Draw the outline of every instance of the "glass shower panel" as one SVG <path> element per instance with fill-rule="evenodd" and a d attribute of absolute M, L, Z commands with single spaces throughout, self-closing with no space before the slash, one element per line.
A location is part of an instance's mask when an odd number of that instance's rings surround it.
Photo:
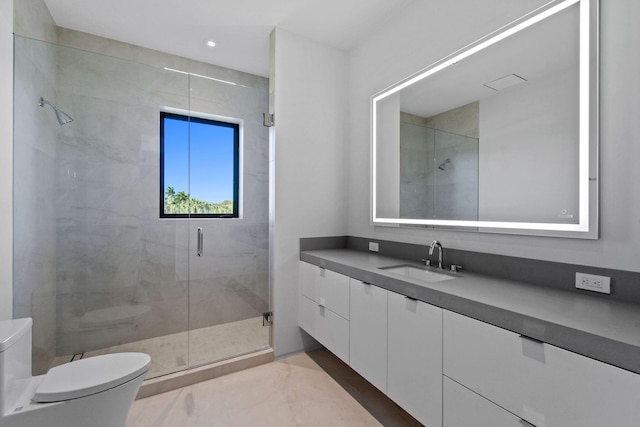
<path fill-rule="evenodd" d="M 435 213 L 434 198 L 435 191 L 434 166 L 434 156 L 435 144 L 434 129 L 417 124 L 401 121 L 400 126 L 400 218 L 434 218 Z"/>
<path fill-rule="evenodd" d="M 14 300 L 13 305 L 15 318 L 33 317 L 33 374 L 45 373 L 56 354 L 56 198 L 56 156 L 58 139 L 70 132 L 58 124 L 53 109 L 38 106 L 39 97 L 55 102 L 56 46 L 16 37 L 14 63 L 14 178 L 13 189 L 14 221 L 13 240 Z"/>
<path fill-rule="evenodd" d="M 192 216 L 190 222 L 191 254 L 190 258 L 189 339 L 190 368 L 269 348 L 270 344 L 270 327 L 263 326 L 262 313 L 269 311 L 269 241 L 268 224 L 269 134 L 262 122 L 262 113 L 268 111 L 268 83 L 266 79 L 246 77 L 244 81 L 226 81 L 218 77 L 191 74 L 190 79 L 191 97 L 190 112 L 191 116 L 238 124 L 240 133 L 239 166 L 239 218 L 198 218 Z M 212 165 L 202 161 L 205 150 L 204 143 L 194 141 L 195 125 L 192 121 L 190 190 L 193 199 L 212 198 L 207 202 L 222 203 L 229 195 L 206 195 L 208 190 L 217 186 L 226 174 L 210 174 L 202 172 L 210 168 L 221 168 L 220 164 Z M 198 257 L 197 246 L 199 229 L 202 236 L 202 251 Z"/>
<path fill-rule="evenodd" d="M 435 130 L 434 176 L 435 188 L 434 197 L 435 217 L 456 220 L 478 220 L 478 138 L 474 138 L 440 130 Z"/>
<path fill-rule="evenodd" d="M 188 76 L 149 66 L 89 52 L 16 37 L 15 153 L 14 232 L 16 273 L 14 280 L 16 316 L 32 316 L 34 321 L 34 361 L 42 373 L 51 364 L 63 363 L 76 353 L 87 356 L 120 351 L 144 351 L 152 356 L 151 378 L 188 367 L 188 265 L 189 227 L 186 221 L 160 220 L 159 215 L 159 111 L 167 106 L 189 109 Z M 53 109 L 36 106 L 41 95 L 75 119 L 70 124 L 58 125 Z"/>
<path fill-rule="evenodd" d="M 141 351 L 152 355 L 151 378 L 270 347 L 270 327 L 262 327 L 262 314 L 269 311 L 268 168 L 268 129 L 262 126 L 262 113 L 268 110 L 268 79 L 227 70 L 221 74 L 236 76 L 233 82 L 168 68 L 161 68 L 15 36 L 14 223 L 14 316 L 33 318 L 34 374 L 45 373 L 49 367 L 77 358 L 122 351 Z M 194 218 L 188 213 L 172 217 L 161 214 L 165 205 L 176 201 L 178 195 L 161 183 L 161 155 L 170 156 L 178 182 L 186 183 L 182 196 L 188 206 L 198 195 L 193 182 L 205 176 L 212 186 L 217 175 L 193 169 L 202 154 L 191 149 L 196 116 L 237 123 L 240 135 L 238 194 L 239 214 L 237 218 Z M 166 113 L 187 117 L 182 127 L 174 131 L 174 137 L 185 142 L 180 151 L 161 152 L 161 116 Z M 196 254 L 197 230 L 202 229 L 204 247 L 200 257 Z M 59 124 L 60 111 L 74 119 L 71 123 Z M 202 70 L 222 70 L 201 64 Z"/>
<path fill-rule="evenodd" d="M 432 128 L 425 125 L 401 120 L 400 127 L 400 214 L 401 218 L 427 218 L 461 220 L 478 220 L 478 139 Z"/>

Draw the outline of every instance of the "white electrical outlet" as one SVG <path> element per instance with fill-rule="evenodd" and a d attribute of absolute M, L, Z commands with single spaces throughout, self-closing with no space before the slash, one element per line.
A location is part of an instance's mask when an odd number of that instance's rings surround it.
<path fill-rule="evenodd" d="M 610 294 L 610 277 L 589 274 L 576 272 L 575 283 L 576 288 L 588 290 L 603 293 Z"/>
<path fill-rule="evenodd" d="M 369 242 L 369 251 L 376 252 L 380 251 L 379 250 L 379 243 L 375 242 Z"/>

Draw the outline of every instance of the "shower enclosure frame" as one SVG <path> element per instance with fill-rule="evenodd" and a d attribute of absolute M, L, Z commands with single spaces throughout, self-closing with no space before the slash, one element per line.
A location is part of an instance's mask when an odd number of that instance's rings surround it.
<path fill-rule="evenodd" d="M 34 318 L 34 371 L 43 373 L 57 358 L 141 348 L 135 346 L 156 339 L 161 352 L 155 359 L 158 376 L 271 347 L 271 329 L 262 327 L 262 313 L 270 311 L 268 202 L 269 182 L 269 136 L 258 112 L 268 109 L 268 81 L 264 78 L 195 62 L 183 64 L 185 70 L 196 69 L 197 73 L 137 62 L 15 36 L 14 205 L 14 316 Z M 242 181 L 243 217 L 236 219 L 158 218 L 159 112 L 166 107 L 241 119 L 244 139 Z M 242 347 L 232 355 L 219 351 L 224 342 L 241 341 L 243 321 L 260 338 L 260 346 Z M 207 236 L 207 250 L 196 256 L 199 230 Z M 73 117 L 74 121 L 60 127 L 45 104 L 53 108 L 57 120 Z M 220 336 L 223 326 L 229 326 L 231 332 Z M 177 346 L 167 338 L 179 335 Z M 213 335 L 204 335 L 205 328 L 214 330 Z M 204 348 L 206 342 L 215 342 L 211 349 Z M 167 54 L 162 60 L 177 61 Z M 127 210 L 126 204 L 137 207 L 133 211 Z M 206 356 L 194 357 L 202 349 Z"/>

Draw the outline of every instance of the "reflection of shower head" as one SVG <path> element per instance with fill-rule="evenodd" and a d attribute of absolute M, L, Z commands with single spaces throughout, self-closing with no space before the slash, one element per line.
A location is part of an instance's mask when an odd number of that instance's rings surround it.
<path fill-rule="evenodd" d="M 450 158 L 447 158 L 444 162 L 439 165 L 438 168 L 439 169 L 444 171 L 446 166 L 446 164 L 451 163 L 451 162 Z"/>
<path fill-rule="evenodd" d="M 65 113 L 57 108 L 55 105 L 41 97 L 40 96 L 39 105 L 39 106 L 44 107 L 45 104 L 48 105 L 52 107 L 56 115 L 56 117 L 60 125 L 63 125 L 71 122 L 74 120 L 70 116 Z"/>

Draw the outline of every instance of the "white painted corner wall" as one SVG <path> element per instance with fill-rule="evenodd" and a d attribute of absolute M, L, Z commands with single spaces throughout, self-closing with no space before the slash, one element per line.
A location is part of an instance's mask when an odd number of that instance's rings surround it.
<path fill-rule="evenodd" d="M 12 306 L 13 300 L 12 288 L 13 274 L 13 207 L 12 203 L 13 185 L 13 14 L 13 0 L 0 0 L 0 187 L 0 222 L 3 226 L 0 232 L 0 320 L 11 319 L 13 314 Z"/>
<path fill-rule="evenodd" d="M 302 333 L 298 326 L 298 278 L 299 238 L 305 237 L 344 235 L 347 230 L 348 179 L 347 138 L 348 110 L 348 53 L 277 28 L 271 35 L 271 100 L 275 121 L 271 139 L 272 148 L 270 162 L 273 180 L 271 214 L 271 274 L 273 286 L 274 336 L 274 349 L 276 357 L 302 350 L 304 345 Z"/>

